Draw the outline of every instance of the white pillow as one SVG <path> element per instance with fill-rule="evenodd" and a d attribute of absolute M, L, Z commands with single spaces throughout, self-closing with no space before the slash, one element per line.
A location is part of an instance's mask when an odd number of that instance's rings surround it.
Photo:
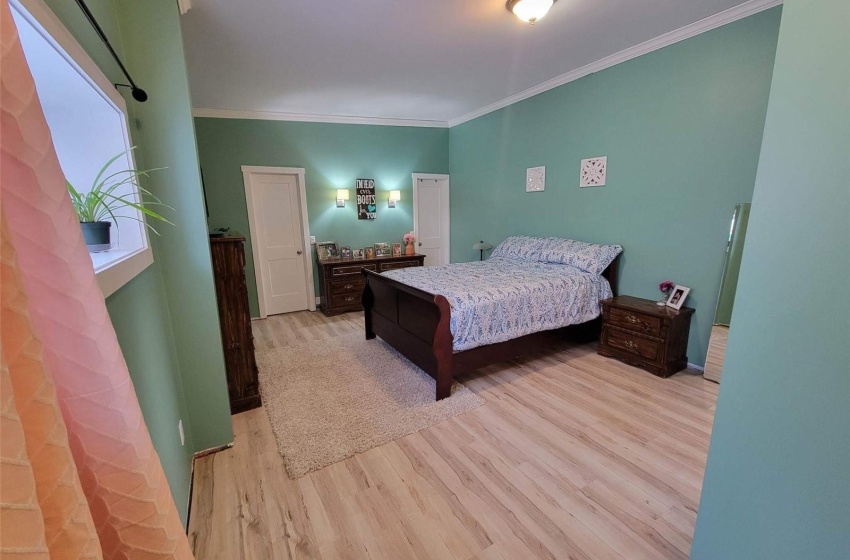
<path fill-rule="evenodd" d="M 571 266 L 592 274 L 599 275 L 607 268 L 622 251 L 622 247 L 618 245 L 604 245 L 588 243 L 571 239 L 555 238 L 546 238 L 541 249 L 540 261 L 544 262 Z"/>
<path fill-rule="evenodd" d="M 544 238 L 525 236 L 511 236 L 506 239 L 496 247 L 491 256 L 517 260 L 521 260 L 535 262 L 539 262 L 544 242 Z"/>

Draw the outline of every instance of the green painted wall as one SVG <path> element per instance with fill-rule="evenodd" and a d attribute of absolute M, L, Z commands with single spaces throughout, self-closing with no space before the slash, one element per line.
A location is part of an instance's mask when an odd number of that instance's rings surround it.
<path fill-rule="evenodd" d="M 185 526 L 191 482 L 192 457 L 195 450 L 192 426 L 189 418 L 173 335 L 173 331 L 160 264 L 156 262 L 108 298 L 107 307 L 128 367 L 149 432 L 169 482 L 170 488 L 182 520 Z M 182 418 L 187 445 L 181 446 L 177 424 Z"/>
<path fill-rule="evenodd" d="M 311 235 L 315 235 L 318 241 L 333 241 L 356 248 L 380 242 L 401 242 L 402 235 L 413 228 L 411 173 L 448 173 L 448 133 L 447 129 L 202 118 L 195 118 L 198 146 L 207 194 L 210 228 L 229 227 L 250 237 L 242 171 L 242 165 L 305 168 L 308 215 Z M 358 178 L 374 178 L 378 194 L 378 215 L 375 221 L 357 219 L 354 199 L 354 181 Z M 249 241 L 246 245 L 248 288 L 252 316 L 259 316 L 253 259 Z M 335 206 L 337 188 L 348 188 L 352 198 L 344 209 Z M 401 190 L 402 199 L 395 209 L 386 208 L 388 190 Z"/>
<path fill-rule="evenodd" d="M 137 81 L 152 97 L 144 107 L 126 96 L 133 139 L 139 147 L 136 154 L 139 167 L 169 166 L 146 186 L 181 210 L 177 228 L 162 227 L 163 239 L 152 236 L 155 263 L 107 299 L 107 307 L 130 372 L 149 432 L 161 461 L 182 520 L 187 519 L 192 453 L 209 447 L 211 439 L 222 444 L 232 440 L 220 352 L 217 315 L 209 318 L 208 305 L 200 305 L 200 315 L 192 311 L 190 318 L 199 321 L 192 340 L 179 335 L 179 329 L 186 330 L 187 304 L 173 303 L 186 288 L 175 282 L 176 273 L 164 273 L 166 266 L 188 276 L 184 282 L 196 282 L 208 298 L 211 285 L 208 252 L 196 161 L 177 11 L 173 1 L 159 0 L 132 5 L 111 0 L 90 0 L 86 2 Z M 123 76 L 74 2 L 62 0 L 45 0 L 49 6 L 108 77 L 114 82 L 124 82 Z M 196 398 L 197 392 L 224 393 L 224 404 L 207 401 L 207 410 Z M 154 64 L 147 49 L 162 55 L 158 48 L 169 48 L 169 54 Z M 181 446 L 176 423 L 182 418 L 187 445 Z M 155 34 L 138 26 L 155 24 Z M 135 26 L 139 35 L 122 31 Z M 185 241 L 174 242 L 173 236 L 185 236 Z M 197 366 L 195 354 L 206 361 Z"/>
<path fill-rule="evenodd" d="M 149 168 L 167 168 L 152 175 L 148 188 L 177 211 L 175 222 L 177 227 L 164 226 L 157 228 L 163 236 L 157 240 L 155 257 L 160 261 L 166 291 L 189 419 L 192 424 L 196 451 L 228 444 L 233 438 L 222 347 L 200 175 L 178 7 L 174 0 L 117 0 L 119 20 L 126 52 L 125 65 L 133 69 L 131 75 L 147 92 L 150 98 L 144 103 L 132 102 L 137 129 L 136 140 L 143 151 L 145 165 Z"/>
<path fill-rule="evenodd" d="M 693 288 L 687 304 L 697 309 L 690 337 L 689 361 L 703 364 L 718 294 L 730 218 L 736 204 L 751 200 L 762 135 L 780 15 L 777 7 L 586 77 L 450 129 L 452 261 L 476 260 L 479 254 L 470 247 L 481 238 L 496 245 L 511 234 L 550 235 L 623 245 L 620 293 L 658 299 L 658 282 L 668 279 Z M 580 159 L 608 155 L 607 186 L 600 188 L 578 188 Z M 526 167 L 546 166 L 546 190 L 541 193 L 524 193 Z"/>
<path fill-rule="evenodd" d="M 845 0 L 786 0 L 748 233 L 691 557 L 695 560 L 805 559 L 846 560 L 850 554 L 850 297 L 843 284 L 850 275 L 850 165 L 846 156 L 850 145 L 850 67 L 846 56 L 850 51 L 850 4 Z"/>

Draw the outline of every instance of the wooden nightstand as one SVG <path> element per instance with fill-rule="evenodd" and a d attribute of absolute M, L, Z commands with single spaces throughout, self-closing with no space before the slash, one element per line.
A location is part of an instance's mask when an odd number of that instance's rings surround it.
<path fill-rule="evenodd" d="M 603 309 L 603 324 L 598 353 L 604 356 L 612 357 L 644 369 L 658 376 L 667 377 L 687 367 L 687 349 L 691 318 L 694 312 L 693 308 L 683 307 L 678 311 L 671 308 L 658 306 L 654 301 L 628 296 L 620 296 L 602 301 Z"/>

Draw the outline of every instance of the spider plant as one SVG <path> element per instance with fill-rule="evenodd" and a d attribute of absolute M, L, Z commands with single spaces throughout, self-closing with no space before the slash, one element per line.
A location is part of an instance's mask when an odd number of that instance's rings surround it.
<path fill-rule="evenodd" d="M 119 153 L 104 164 L 93 181 L 90 189 L 84 195 L 66 180 L 66 185 L 75 211 L 80 223 L 90 223 L 105 222 L 109 218 L 115 224 L 118 217 L 139 221 L 159 236 L 156 229 L 144 220 L 138 217 L 123 215 L 118 216 L 116 213 L 125 208 L 131 208 L 150 218 L 174 225 L 171 221 L 149 207 L 157 206 L 175 210 L 161 201 L 161 200 L 139 184 L 138 179 L 142 177 L 149 177 L 151 172 L 163 169 L 159 168 L 141 171 L 134 169 L 121 170 L 107 175 L 108 168 L 124 155 L 135 149 L 134 147 L 129 150 Z M 132 193 L 125 194 L 115 193 L 119 188 L 129 184 L 135 186 L 139 194 L 137 201 Z"/>

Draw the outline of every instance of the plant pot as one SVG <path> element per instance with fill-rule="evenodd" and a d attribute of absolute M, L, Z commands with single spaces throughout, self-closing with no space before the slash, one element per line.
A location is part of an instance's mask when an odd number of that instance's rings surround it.
<path fill-rule="evenodd" d="M 112 223 L 107 221 L 102 221 L 98 222 L 80 222 L 80 224 L 85 242 L 88 248 L 89 252 L 99 252 L 108 251 L 111 247 L 111 227 Z"/>

